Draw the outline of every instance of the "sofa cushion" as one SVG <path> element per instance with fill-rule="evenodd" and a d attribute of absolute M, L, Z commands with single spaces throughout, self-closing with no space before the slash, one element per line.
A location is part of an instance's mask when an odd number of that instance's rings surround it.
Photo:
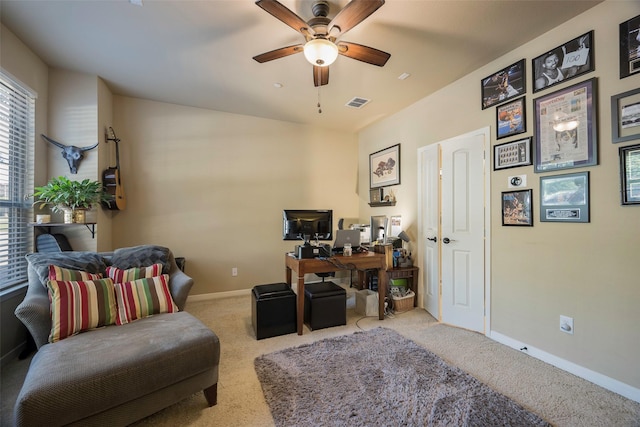
<path fill-rule="evenodd" d="M 77 281 L 65 281 L 51 280 L 47 283 L 51 305 L 51 330 L 48 342 L 53 343 L 86 330 L 113 324 L 116 318 L 116 308 L 113 281 L 108 278 L 99 280 Z"/>
<path fill-rule="evenodd" d="M 93 274 L 85 271 L 68 269 L 53 265 L 50 265 L 48 279 L 51 280 L 72 281 L 95 280 L 102 279 L 103 277 L 102 273 Z"/>
<path fill-rule="evenodd" d="M 116 324 L 121 325 L 155 314 L 164 313 L 173 313 L 179 311 L 177 306 L 173 300 L 168 286 L 169 276 L 165 274 L 160 276 L 140 279 L 123 283 L 116 283 L 114 286 L 117 304 L 117 311 Z"/>
<path fill-rule="evenodd" d="M 143 245 L 139 246 L 115 249 L 111 261 L 111 265 L 120 269 L 128 269 L 136 267 L 146 267 L 158 263 L 163 264 L 163 273 L 169 273 L 170 267 L 170 250 L 165 247 L 153 245 Z"/>
<path fill-rule="evenodd" d="M 35 271 L 43 287 L 46 288 L 49 274 L 49 266 L 52 265 L 74 270 L 80 270 L 95 274 L 104 272 L 107 266 L 104 258 L 96 252 L 90 252 L 74 251 L 72 252 L 48 253 L 34 253 L 26 255 L 29 264 Z"/>
<path fill-rule="evenodd" d="M 122 269 L 112 266 L 107 267 L 106 271 L 106 275 L 112 279 L 116 283 L 122 283 L 139 279 L 159 276 L 162 274 L 163 264 L 157 263 L 147 267 L 137 267 L 126 269 Z"/>
<path fill-rule="evenodd" d="M 182 312 L 173 314 L 164 314 L 151 317 L 119 327 L 105 327 L 70 337 L 59 343 L 43 345 L 34 356 L 20 393 L 16 401 L 14 416 L 18 425 L 43 425 L 55 414 L 55 424 L 64 425 L 90 417 L 165 388 L 201 373 L 214 370 L 216 380 L 220 353 L 219 340 L 213 332 L 189 313 Z"/>

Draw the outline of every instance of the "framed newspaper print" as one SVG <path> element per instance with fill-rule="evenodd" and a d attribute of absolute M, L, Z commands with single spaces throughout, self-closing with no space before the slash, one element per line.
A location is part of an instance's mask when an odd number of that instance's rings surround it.
<path fill-rule="evenodd" d="M 561 175 L 543 176 L 540 179 L 540 221 L 547 222 L 589 222 L 589 172 L 580 172 Z"/>
<path fill-rule="evenodd" d="M 640 89 L 634 89 L 611 97 L 612 143 L 620 143 L 640 138 Z"/>
<path fill-rule="evenodd" d="M 493 170 L 505 169 L 514 167 L 530 165 L 532 164 L 531 155 L 531 137 L 527 137 L 519 140 L 496 145 L 494 147 L 493 166 Z"/>
<path fill-rule="evenodd" d="M 640 145 L 633 145 L 619 148 L 620 160 L 621 188 L 622 199 L 622 205 L 640 205 Z"/>
<path fill-rule="evenodd" d="M 534 98 L 535 138 L 534 150 L 535 168 L 536 173 L 588 166 L 598 165 L 597 152 L 597 122 L 596 117 L 597 95 L 596 91 L 597 79 L 593 78 L 535 99 Z"/>
<path fill-rule="evenodd" d="M 619 29 L 619 39 L 620 49 L 619 53 L 620 69 L 620 79 L 625 78 L 640 72 L 640 15 L 639 15 L 631 19 L 620 24 Z"/>

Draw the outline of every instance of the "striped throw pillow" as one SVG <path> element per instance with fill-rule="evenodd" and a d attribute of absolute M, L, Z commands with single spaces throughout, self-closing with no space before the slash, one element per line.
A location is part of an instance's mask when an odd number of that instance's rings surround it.
<path fill-rule="evenodd" d="M 99 280 L 79 281 L 67 281 L 49 280 L 47 284 L 51 306 L 51 314 L 52 326 L 48 342 L 53 343 L 87 330 L 103 326 L 114 324 L 116 319 L 116 307 L 113 281 L 108 278 Z"/>
<path fill-rule="evenodd" d="M 123 283 L 133 281 L 139 279 L 160 276 L 162 273 L 162 264 L 158 263 L 148 267 L 132 268 L 124 270 L 113 266 L 106 267 L 106 275 L 112 279 L 116 283 Z"/>
<path fill-rule="evenodd" d="M 49 273 L 48 278 L 49 280 L 66 281 L 81 281 L 102 279 L 103 275 L 100 273 L 95 274 L 84 271 L 70 269 L 61 267 L 54 265 L 49 265 Z"/>
<path fill-rule="evenodd" d="M 114 285 L 117 304 L 117 308 L 116 325 L 122 325 L 154 314 L 165 313 L 173 313 L 179 311 L 171 296 L 168 285 L 169 275 L 163 274 L 164 275 L 154 277 L 139 279 Z"/>

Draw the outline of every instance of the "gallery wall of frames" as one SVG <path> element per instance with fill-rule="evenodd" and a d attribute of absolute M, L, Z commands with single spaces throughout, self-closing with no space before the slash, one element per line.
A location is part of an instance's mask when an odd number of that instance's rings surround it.
<path fill-rule="evenodd" d="M 532 82 L 526 83 L 526 58 L 522 59 L 486 77 L 481 80 L 481 109 L 495 107 L 496 142 L 493 147 L 493 171 L 533 165 L 534 172 L 539 175 L 540 188 L 538 196 L 522 182 L 516 169 L 509 183 L 510 191 L 502 192 L 502 226 L 534 226 L 535 204 L 541 222 L 589 223 L 589 170 L 569 171 L 575 168 L 590 168 L 598 165 L 598 116 L 595 109 L 598 104 L 598 78 L 591 75 L 595 70 L 595 35 L 593 29 L 530 59 Z M 640 206 L 640 89 L 636 89 L 611 96 L 610 111 L 600 111 L 600 114 L 611 114 L 611 144 L 620 144 L 619 153 L 620 184 L 620 203 L 625 206 Z M 640 15 L 619 24 L 619 54 L 620 80 L 640 74 Z M 533 123 L 527 124 L 527 90 L 529 86 L 535 97 L 532 101 Z M 575 79 L 573 84 L 554 90 L 554 86 Z M 617 46 L 598 46 L 607 49 L 617 49 Z M 527 137 L 528 127 L 533 135 Z"/>

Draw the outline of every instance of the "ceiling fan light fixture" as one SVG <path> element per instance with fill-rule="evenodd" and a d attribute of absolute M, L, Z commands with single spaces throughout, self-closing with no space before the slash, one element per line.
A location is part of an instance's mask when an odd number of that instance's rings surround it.
<path fill-rule="evenodd" d="M 336 44 L 326 39 L 320 38 L 309 40 L 304 46 L 304 54 L 306 59 L 312 64 L 316 66 L 329 66 L 338 58 L 338 48 Z"/>

